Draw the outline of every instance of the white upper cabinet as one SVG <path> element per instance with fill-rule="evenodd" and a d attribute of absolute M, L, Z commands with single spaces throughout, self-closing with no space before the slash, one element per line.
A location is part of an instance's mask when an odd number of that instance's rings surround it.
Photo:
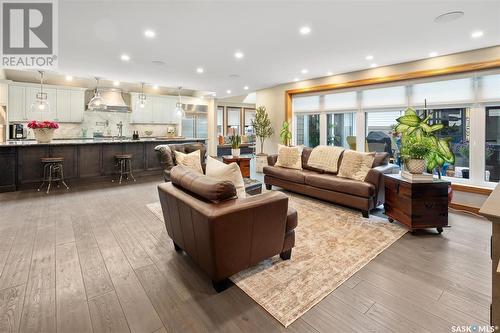
<path fill-rule="evenodd" d="M 138 98 L 138 93 L 132 93 L 131 96 L 132 111 L 131 120 L 132 123 L 155 124 L 171 124 L 180 122 L 175 117 L 175 108 L 177 100 L 176 96 L 155 96 L 147 95 L 146 104 L 145 108 L 138 108 L 136 105 Z"/>
<path fill-rule="evenodd" d="M 40 92 L 40 87 L 33 84 L 21 84 L 18 83 L 9 85 L 9 99 L 7 109 L 8 117 L 9 121 L 27 121 L 34 120 L 41 121 L 45 120 L 61 122 L 73 122 L 78 123 L 83 121 L 84 101 L 84 89 L 76 88 L 69 88 L 48 86 L 44 88 L 44 93 L 46 93 L 50 107 L 50 112 L 45 111 L 31 110 L 31 106 L 36 97 L 36 94 Z"/>
<path fill-rule="evenodd" d="M 0 83 L 0 106 L 4 106 L 7 105 L 8 97 L 8 84 L 4 83 Z"/>
<path fill-rule="evenodd" d="M 10 122 L 16 121 L 27 121 L 26 108 L 25 94 L 26 90 L 25 87 L 19 86 L 15 86 L 11 85 L 9 88 L 9 102 L 7 108 L 7 117 Z"/>

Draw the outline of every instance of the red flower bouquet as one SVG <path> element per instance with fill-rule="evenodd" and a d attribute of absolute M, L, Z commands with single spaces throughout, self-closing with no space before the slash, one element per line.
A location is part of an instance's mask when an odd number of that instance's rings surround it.
<path fill-rule="evenodd" d="M 59 124 L 57 122 L 47 121 L 38 122 L 35 120 L 33 120 L 29 122 L 27 126 L 32 129 L 40 129 L 44 128 L 51 129 L 57 129 L 59 128 Z"/>

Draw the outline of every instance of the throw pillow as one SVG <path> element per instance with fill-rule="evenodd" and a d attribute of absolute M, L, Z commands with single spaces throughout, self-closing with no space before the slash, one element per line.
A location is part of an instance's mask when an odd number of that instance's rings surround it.
<path fill-rule="evenodd" d="M 209 156 L 207 158 L 206 171 L 206 175 L 220 181 L 228 181 L 232 182 L 236 189 L 237 195 L 240 198 L 246 198 L 245 186 L 243 178 L 238 164 L 234 162 L 229 164 L 226 164 Z"/>
<path fill-rule="evenodd" d="M 319 169 L 326 171 L 324 172 L 337 173 L 338 171 L 338 162 L 340 157 L 345 149 L 342 147 L 320 145 L 313 149 L 307 162 L 309 166 Z"/>
<path fill-rule="evenodd" d="M 303 147 L 301 146 L 290 147 L 282 145 L 278 145 L 278 156 L 277 161 L 274 166 L 276 166 L 293 169 L 302 170 L 302 163 L 301 159 L 302 151 Z"/>
<path fill-rule="evenodd" d="M 375 155 L 375 153 L 365 153 L 359 152 L 352 150 L 346 150 L 343 155 L 342 161 L 338 175 L 340 177 L 363 181 L 364 181 L 368 173 L 372 166 Z"/>
<path fill-rule="evenodd" d="M 201 165 L 200 158 L 200 150 L 196 150 L 196 151 L 186 154 L 181 152 L 175 151 L 176 164 L 181 165 L 191 169 L 202 174 L 203 174 L 203 169 Z"/>

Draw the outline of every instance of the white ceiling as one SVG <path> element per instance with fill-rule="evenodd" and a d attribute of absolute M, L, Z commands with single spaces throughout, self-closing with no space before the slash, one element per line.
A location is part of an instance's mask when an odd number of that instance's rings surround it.
<path fill-rule="evenodd" d="M 217 92 L 217 97 L 228 96 L 226 89 L 233 91 L 230 95 L 243 95 L 245 85 L 255 90 L 291 81 L 296 77 L 301 79 L 325 76 L 327 72 L 340 73 L 368 68 L 373 61 L 380 66 L 425 58 L 433 50 L 441 55 L 500 44 L 500 1 L 320 1 L 115 1 L 61 0 L 59 22 L 60 29 L 59 70 L 62 74 L 86 77 L 101 76 L 109 80 L 136 82 L 143 81 L 168 87 L 182 86 L 191 89 Z M 434 23 L 434 18 L 442 13 L 456 10 L 464 11 L 465 15 L 459 20 L 444 24 Z M 298 31 L 305 24 L 313 29 L 309 36 L 301 36 Z M 154 29 L 157 38 L 149 40 L 144 37 L 145 29 Z M 469 34 L 478 29 L 485 31 L 482 38 L 472 39 Z M 238 49 L 245 53 L 244 59 L 236 60 L 233 55 Z M 119 58 L 124 52 L 132 58 L 125 64 Z M 163 66 L 152 64 L 153 59 L 166 62 Z M 203 67 L 205 71 L 202 75 L 196 73 L 196 67 Z M 364 59 L 369 53 L 376 58 L 371 62 Z M 309 70 L 307 75 L 300 74 L 303 67 Z"/>

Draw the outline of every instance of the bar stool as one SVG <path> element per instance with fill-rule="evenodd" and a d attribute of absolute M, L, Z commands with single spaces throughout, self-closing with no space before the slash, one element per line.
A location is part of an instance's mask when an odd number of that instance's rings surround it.
<path fill-rule="evenodd" d="M 133 175 L 132 170 L 132 159 L 133 155 L 131 154 L 118 154 L 114 156 L 116 163 L 115 165 L 119 168 L 119 175 L 120 173 L 119 184 L 123 183 L 122 182 L 123 176 L 128 180 L 129 175 L 131 177 L 133 181 L 136 181 Z M 114 182 L 114 180 L 111 181 Z"/>
<path fill-rule="evenodd" d="M 64 182 L 64 167 L 63 165 L 64 161 L 64 157 L 42 157 L 40 160 L 43 170 L 43 175 L 42 182 L 37 191 L 41 191 L 45 183 L 48 182 L 46 194 L 47 193 L 48 195 L 53 181 L 54 182 L 58 182 L 56 187 L 60 187 L 60 182 L 68 189 L 69 189 L 68 185 Z"/>

